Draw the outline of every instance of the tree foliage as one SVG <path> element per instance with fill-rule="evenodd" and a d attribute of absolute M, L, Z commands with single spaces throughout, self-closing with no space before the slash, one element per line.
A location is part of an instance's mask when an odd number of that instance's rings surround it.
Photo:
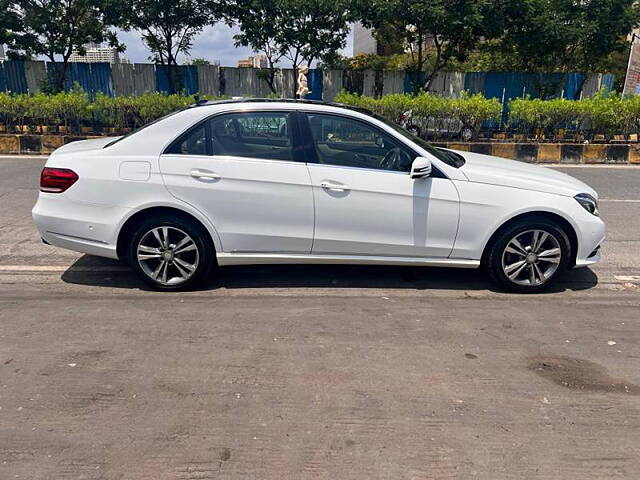
<path fill-rule="evenodd" d="M 57 91 L 62 91 L 69 60 L 74 50 L 83 55 L 86 43 L 100 43 L 105 42 L 123 52 L 124 46 L 119 43 L 115 33 L 108 28 L 117 23 L 117 18 L 113 13 L 115 0 L 21 0 L 17 1 L 4 1 L 3 12 L 0 16 L 0 21 L 9 27 L 2 34 L 13 55 L 36 56 L 43 56 L 52 62 L 62 60 L 55 72 L 53 88 Z"/>
<path fill-rule="evenodd" d="M 503 5 L 504 36 L 493 46 L 509 58 L 512 68 L 528 71 L 580 71 L 589 72 L 613 52 L 626 48 L 627 44 L 626 37 L 640 21 L 640 8 L 635 0 L 501 0 Z"/>
<path fill-rule="evenodd" d="M 423 72 L 427 66 L 426 50 L 434 50 L 434 59 L 429 66 L 423 85 L 424 89 L 428 90 L 435 75 L 453 60 L 464 61 L 483 39 L 492 38 L 500 34 L 502 26 L 496 19 L 495 2 L 487 0 L 364 0 L 360 6 L 360 14 L 363 24 L 378 31 L 385 31 L 387 36 L 392 28 L 403 40 L 413 59 L 413 70 Z"/>
<path fill-rule="evenodd" d="M 332 55 L 345 46 L 349 28 L 349 23 L 355 19 L 355 12 L 349 0 L 227 0 L 225 10 L 228 23 L 239 25 L 240 33 L 235 36 L 236 44 L 251 47 L 256 51 L 264 53 L 269 63 L 270 75 L 265 79 L 275 93 L 274 79 L 276 66 L 281 60 L 287 58 L 294 66 L 294 94 L 297 89 L 297 70 L 302 63 L 310 66 L 313 61 Z"/>
<path fill-rule="evenodd" d="M 169 86 L 172 93 L 180 90 L 181 82 L 177 74 L 178 55 L 188 55 L 192 45 L 194 37 L 206 26 L 215 22 L 218 15 L 218 3 L 208 0 L 129 0 L 124 11 L 122 24 L 125 29 L 137 30 L 141 35 L 144 42 L 151 52 L 149 59 L 163 67 L 169 80 Z"/>

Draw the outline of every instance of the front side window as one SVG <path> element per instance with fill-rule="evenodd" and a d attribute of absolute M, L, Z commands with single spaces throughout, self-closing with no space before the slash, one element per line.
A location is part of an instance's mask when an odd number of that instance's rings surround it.
<path fill-rule="evenodd" d="M 389 135 L 363 122 L 345 117 L 323 114 L 307 114 L 310 129 L 319 164 L 323 164 L 372 169 L 406 172 L 410 170 L 414 155 L 405 147 Z"/>
<path fill-rule="evenodd" d="M 285 112 L 248 112 L 244 113 L 230 114 L 213 117 L 210 121 L 212 148 L 213 155 L 223 155 L 274 160 L 293 161 L 293 152 L 290 128 L 290 114 Z"/>

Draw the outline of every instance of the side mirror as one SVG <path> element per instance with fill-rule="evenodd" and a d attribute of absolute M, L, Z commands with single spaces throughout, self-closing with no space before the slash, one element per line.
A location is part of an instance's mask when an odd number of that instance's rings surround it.
<path fill-rule="evenodd" d="M 411 168 L 410 177 L 413 179 L 417 179 L 431 176 L 432 167 L 431 162 L 429 159 L 422 157 L 417 157 L 413 162 Z"/>

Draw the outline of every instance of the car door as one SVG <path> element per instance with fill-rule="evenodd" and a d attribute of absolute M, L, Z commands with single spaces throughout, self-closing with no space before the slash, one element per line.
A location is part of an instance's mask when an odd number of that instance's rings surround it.
<path fill-rule="evenodd" d="M 312 252 L 316 254 L 336 254 L 441 258 L 448 257 L 453 247 L 457 230 L 459 213 L 459 195 L 453 183 L 435 168 L 432 177 L 414 180 L 409 177 L 410 165 L 417 155 L 397 139 L 370 123 L 350 116 L 309 112 L 305 114 L 308 143 L 313 144 L 307 151 L 312 160 L 308 164 L 315 201 L 315 234 Z"/>
<path fill-rule="evenodd" d="M 310 253 L 313 234 L 314 210 L 309 172 L 304 162 L 296 158 L 299 153 L 294 144 L 295 113 L 287 111 L 252 111 L 216 115 L 198 124 L 174 141 L 160 158 L 160 167 L 167 187 L 174 196 L 190 204 L 209 216 L 219 235 L 225 253 Z"/>

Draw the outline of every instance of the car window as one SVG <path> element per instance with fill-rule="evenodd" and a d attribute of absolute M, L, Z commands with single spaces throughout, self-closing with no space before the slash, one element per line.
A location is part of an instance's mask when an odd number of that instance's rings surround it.
<path fill-rule="evenodd" d="M 404 128 L 392 122 L 377 114 L 370 112 L 368 114 L 392 128 L 398 133 L 418 145 L 437 158 L 447 164 L 455 168 L 459 168 L 465 165 L 465 159 L 459 154 L 439 148 L 435 147 L 423 139 L 415 135 Z"/>
<path fill-rule="evenodd" d="M 389 135 L 363 122 L 340 116 L 311 113 L 307 115 L 314 145 L 319 163 L 323 164 L 406 172 L 410 170 L 414 155 L 407 149 Z"/>
<path fill-rule="evenodd" d="M 201 155 L 207 155 L 206 126 L 204 123 L 183 135 L 178 141 L 171 146 L 169 153 L 178 154 Z"/>
<path fill-rule="evenodd" d="M 248 112 L 223 115 L 212 118 L 210 122 L 213 155 L 225 155 L 274 160 L 293 161 L 293 151 L 290 130 L 290 113 L 282 112 Z"/>

